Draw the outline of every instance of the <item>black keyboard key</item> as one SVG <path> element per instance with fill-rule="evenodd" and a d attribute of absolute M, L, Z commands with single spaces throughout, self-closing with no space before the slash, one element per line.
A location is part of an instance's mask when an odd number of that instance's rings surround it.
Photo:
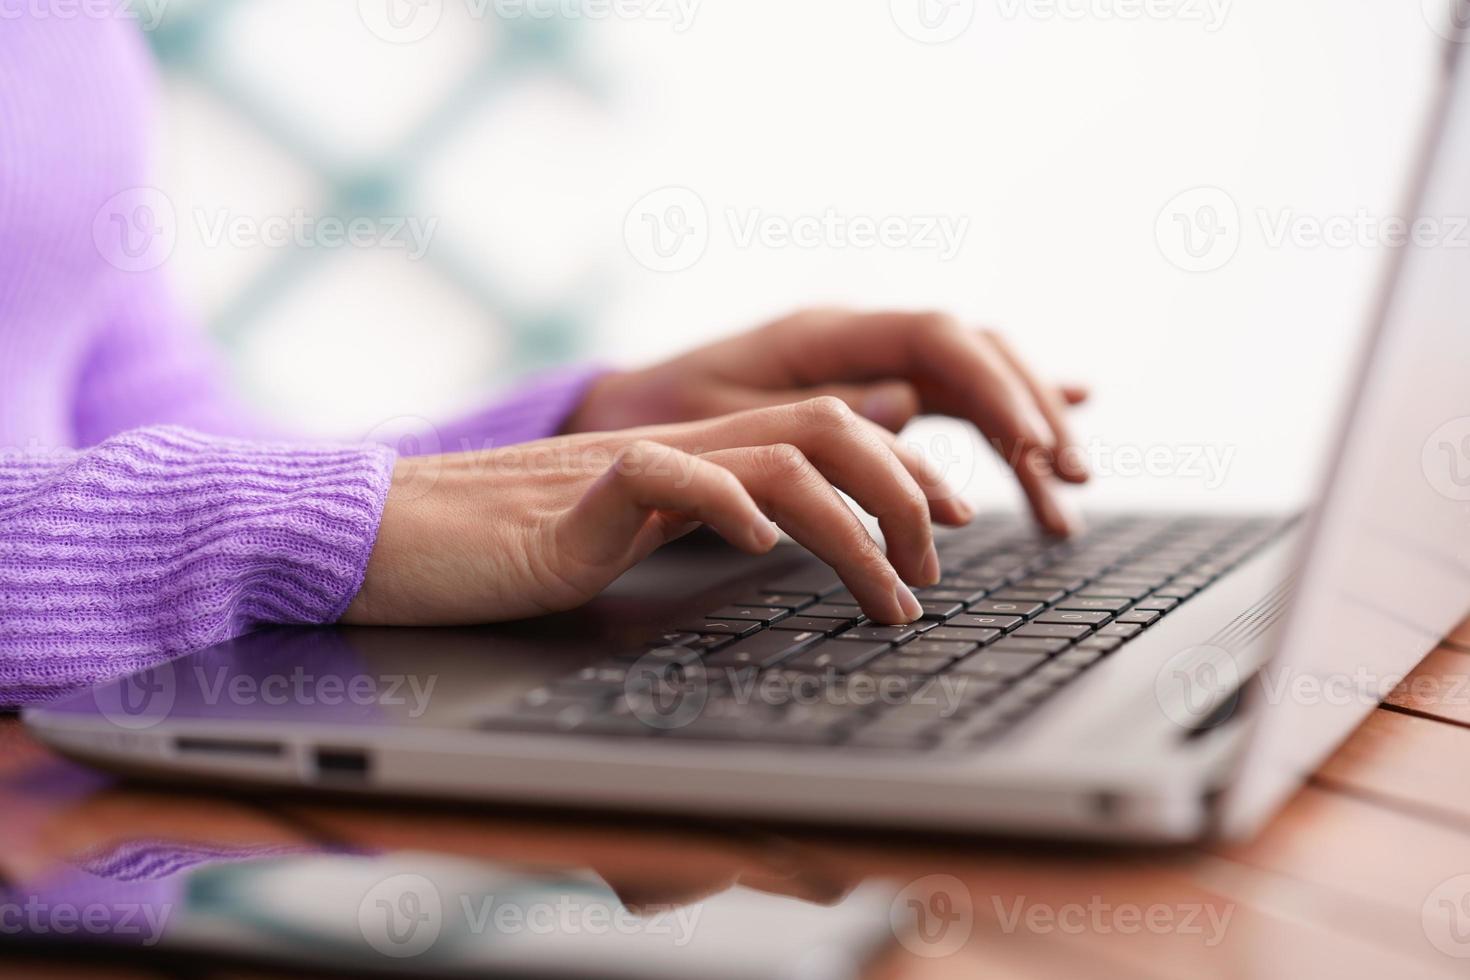
<path fill-rule="evenodd" d="M 1079 668 L 1085 668 L 1100 659 L 1104 655 L 1105 651 L 1101 649 L 1089 648 L 1087 641 L 1056 656 L 1051 662 L 1067 664 Z"/>
<path fill-rule="evenodd" d="M 957 641 L 983 645 L 993 642 L 1003 635 L 1003 631 L 998 629 L 982 628 L 966 628 L 947 626 L 942 626 L 928 631 L 924 635 L 925 640 L 946 641 Z"/>
<path fill-rule="evenodd" d="M 1179 599 L 1163 597 L 1155 593 L 1134 605 L 1133 610 L 1150 610 L 1162 613 L 1170 611 L 1179 604 Z"/>
<path fill-rule="evenodd" d="M 1126 624 L 1150 625 L 1162 614 L 1156 611 L 1135 608 L 1118 616 L 1116 622 Z"/>
<path fill-rule="evenodd" d="M 852 606 L 819 603 L 801 611 L 803 616 L 831 619 L 842 619 L 850 625 L 855 625 L 865 619 L 860 610 Z"/>
<path fill-rule="evenodd" d="M 899 674 L 913 676 L 935 674 L 946 668 L 953 662 L 953 658 L 943 655 L 909 654 L 906 648 L 899 648 L 875 659 L 864 668 L 865 671 L 876 674 Z"/>
<path fill-rule="evenodd" d="M 922 601 L 949 601 L 956 602 L 966 605 L 981 600 L 985 595 L 987 590 L 980 588 L 960 588 L 942 585 L 934 587 L 915 590 L 915 596 Z"/>
<path fill-rule="evenodd" d="M 743 637 L 760 629 L 760 624 L 752 621 L 708 619 L 700 621 L 690 621 L 680 626 L 679 631 L 733 637 Z"/>
<path fill-rule="evenodd" d="M 1111 613 L 1097 611 L 1069 610 L 1053 609 L 1040 614 L 1033 622 L 1037 624 L 1065 625 L 1078 624 L 1090 626 L 1098 626 L 1104 624 L 1112 618 Z"/>
<path fill-rule="evenodd" d="M 659 646 L 687 646 L 699 640 L 699 634 L 678 632 L 668 632 L 656 638 L 655 644 Z"/>
<path fill-rule="evenodd" d="M 815 597 L 809 595 L 787 594 L 774 594 L 766 593 L 746 597 L 738 601 L 735 605 L 746 606 L 767 606 L 797 611 L 815 603 Z"/>
<path fill-rule="evenodd" d="M 1068 655 L 1075 651 L 1094 651 L 1100 654 L 1107 654 L 1118 648 L 1125 642 L 1124 638 L 1116 636 L 1094 636 L 1080 642 L 1072 651 L 1068 651 L 1064 656 Z"/>
<path fill-rule="evenodd" d="M 968 642 L 932 640 L 926 637 L 912 641 L 900 648 L 902 653 L 914 655 L 941 656 L 947 657 L 952 660 L 968 655 L 978 648 L 976 643 Z"/>
<path fill-rule="evenodd" d="M 1091 632 L 1093 627 L 1085 624 L 1043 624 L 1034 622 L 1018 628 L 1010 634 L 1010 638 L 1049 638 L 1078 639 Z"/>
<path fill-rule="evenodd" d="M 1006 602 L 1031 602 L 1045 604 L 1053 603 L 1063 598 L 1065 593 L 1059 590 L 1037 589 L 1023 589 L 1007 586 L 994 593 L 991 598 L 997 601 Z"/>
<path fill-rule="evenodd" d="M 765 624 L 770 624 L 790 616 L 790 612 L 786 609 L 761 606 L 727 606 L 707 614 L 708 618 L 715 619 L 725 619 L 749 621 Z"/>
<path fill-rule="evenodd" d="M 703 651 L 687 646 L 664 646 L 651 648 L 631 655 L 631 659 L 636 659 L 639 663 L 652 664 L 688 665 L 699 661 Z"/>
<path fill-rule="evenodd" d="M 986 599 L 971 605 L 969 611 L 974 614 L 997 615 L 1013 615 L 1028 618 L 1039 613 L 1046 607 L 1042 604 L 1037 602 L 1000 601 L 993 599 Z"/>
<path fill-rule="evenodd" d="M 1068 639 L 1056 638 L 1022 637 L 1014 637 L 1009 635 L 992 645 L 991 649 L 1049 654 L 1055 654 L 1067 648 L 1073 641 Z"/>
<path fill-rule="evenodd" d="M 733 667 L 751 666 L 761 669 L 772 666 L 825 638 L 823 634 L 815 631 L 793 632 L 770 630 L 745 638 L 740 639 L 704 660 L 708 669 L 717 670 Z"/>
<path fill-rule="evenodd" d="M 950 669 L 955 674 L 989 680 L 1006 680 L 1022 676 L 1046 662 L 1046 656 L 1041 653 L 1016 651 L 984 650 L 960 661 Z"/>
<path fill-rule="evenodd" d="M 1129 600 L 1125 598 L 1112 598 L 1093 595 L 1088 593 L 1068 597 L 1058 602 L 1055 608 L 1065 610 L 1094 611 L 1112 613 L 1121 612 L 1129 606 Z"/>
<path fill-rule="evenodd" d="M 833 671 L 841 675 L 860 669 L 877 657 L 893 649 L 888 643 L 825 642 L 802 651 L 781 665 L 783 670 Z"/>
<path fill-rule="evenodd" d="M 1127 640 L 1136 634 L 1144 628 L 1138 624 L 1115 622 L 1099 629 L 1097 635 L 1105 637 L 1117 637 Z"/>
<path fill-rule="evenodd" d="M 963 604 L 954 601 L 944 600 L 927 600 L 920 603 L 923 613 L 923 618 L 942 621 L 947 620 L 964 610 Z"/>
<path fill-rule="evenodd" d="M 1171 585 L 1158 589 L 1153 592 L 1153 597 L 1170 598 L 1181 600 L 1187 599 L 1194 595 L 1198 590 L 1197 588 L 1181 586 L 1176 583 L 1171 583 Z"/>
<path fill-rule="evenodd" d="M 780 621 L 772 626 L 772 630 L 783 631 L 814 631 L 829 635 L 839 632 L 851 625 L 850 620 L 814 617 L 803 615 L 799 615 Z"/>
<path fill-rule="evenodd" d="M 1149 593 L 1152 587 L 1108 580 L 1100 580 L 1087 585 L 1086 590 L 1088 595 L 1101 596 L 1134 600 L 1141 598 Z"/>
<path fill-rule="evenodd" d="M 854 627 L 838 635 L 837 639 L 847 641 L 901 643 L 916 637 L 919 631 L 914 626 L 900 626 L 876 625 Z"/>
<path fill-rule="evenodd" d="M 949 620 L 946 625 L 952 627 L 1010 630 L 1022 624 L 1025 620 L 1021 616 L 1005 615 L 986 615 L 964 614 Z"/>

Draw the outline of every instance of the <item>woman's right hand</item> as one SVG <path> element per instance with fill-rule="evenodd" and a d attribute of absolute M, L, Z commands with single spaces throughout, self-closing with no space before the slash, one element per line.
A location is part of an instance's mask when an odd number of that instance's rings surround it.
<path fill-rule="evenodd" d="M 362 588 L 341 620 L 348 624 L 445 625 L 511 620 L 569 609 L 584 603 L 660 546 L 704 523 L 743 552 L 767 553 L 779 540 L 773 522 L 835 569 L 870 617 L 884 623 L 911 622 L 922 612 L 908 585 L 933 585 L 941 576 L 930 521 L 959 526 L 974 516 L 968 505 L 948 490 L 934 468 L 884 429 L 860 417 L 834 396 L 690 423 L 555 438 L 483 452 L 400 459 Z M 888 547 L 886 555 L 837 493 L 840 488 L 878 520 Z"/>

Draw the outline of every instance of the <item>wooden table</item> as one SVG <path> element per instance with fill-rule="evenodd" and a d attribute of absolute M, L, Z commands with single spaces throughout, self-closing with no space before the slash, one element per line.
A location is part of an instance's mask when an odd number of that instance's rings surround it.
<path fill-rule="evenodd" d="M 855 881 L 877 874 L 904 883 L 954 875 L 974 920 L 958 952 L 913 941 L 913 951 L 897 944 L 874 971 L 880 977 L 1112 978 L 1163 977 L 1221 978 L 1308 976 L 1391 978 L 1470 975 L 1470 945 L 1470 625 L 1468 621 L 1445 641 L 1325 766 L 1266 831 L 1253 842 L 1161 852 L 932 838 L 918 832 L 888 837 L 731 824 L 616 820 L 515 812 L 388 808 L 253 795 L 246 799 L 114 783 L 53 756 L 30 739 L 13 717 L 0 721 L 0 877 L 16 888 L 71 858 L 132 839 L 168 839 L 211 845 L 328 845 L 444 851 L 489 860 L 585 865 L 598 869 L 623 894 L 651 902 L 685 901 L 736 882 L 818 899 L 837 897 Z M 26 960 L 24 968 L 44 976 L 69 976 L 70 966 Z M 148 962 L 129 961 L 115 976 L 148 975 Z"/>

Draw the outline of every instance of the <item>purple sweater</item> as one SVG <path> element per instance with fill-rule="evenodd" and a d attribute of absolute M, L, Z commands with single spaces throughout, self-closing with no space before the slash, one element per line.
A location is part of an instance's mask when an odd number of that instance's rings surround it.
<path fill-rule="evenodd" d="M 24 16 L 0 22 L 0 705 L 27 704 L 271 623 L 325 624 L 339 617 L 359 589 L 388 488 L 395 453 L 383 445 L 294 443 L 278 436 L 229 396 L 213 353 L 170 295 L 166 269 L 130 273 L 115 251 L 108 201 L 150 182 L 147 155 L 155 82 L 143 40 L 128 20 Z M 476 417 L 437 429 L 442 451 L 524 441 L 555 433 L 580 399 L 590 374 L 583 370 L 545 379 Z"/>

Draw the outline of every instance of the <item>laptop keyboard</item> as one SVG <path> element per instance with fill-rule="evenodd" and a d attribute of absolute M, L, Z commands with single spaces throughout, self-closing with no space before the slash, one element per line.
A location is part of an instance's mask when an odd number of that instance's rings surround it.
<path fill-rule="evenodd" d="M 1110 518 L 1080 538 L 1063 542 L 1045 539 L 1012 518 L 982 517 L 963 530 L 939 533 L 937 544 L 945 574 L 938 585 L 914 591 L 925 611 L 921 621 L 903 627 L 870 623 L 832 570 L 822 564 L 773 580 L 735 602 L 684 619 L 648 647 L 593 665 L 529 693 L 513 708 L 483 723 L 487 729 L 814 746 L 841 745 L 878 750 L 972 749 L 1000 738 L 1051 696 L 1103 659 L 1116 656 L 1134 639 L 1286 529 L 1290 522 L 1258 518 Z"/>

